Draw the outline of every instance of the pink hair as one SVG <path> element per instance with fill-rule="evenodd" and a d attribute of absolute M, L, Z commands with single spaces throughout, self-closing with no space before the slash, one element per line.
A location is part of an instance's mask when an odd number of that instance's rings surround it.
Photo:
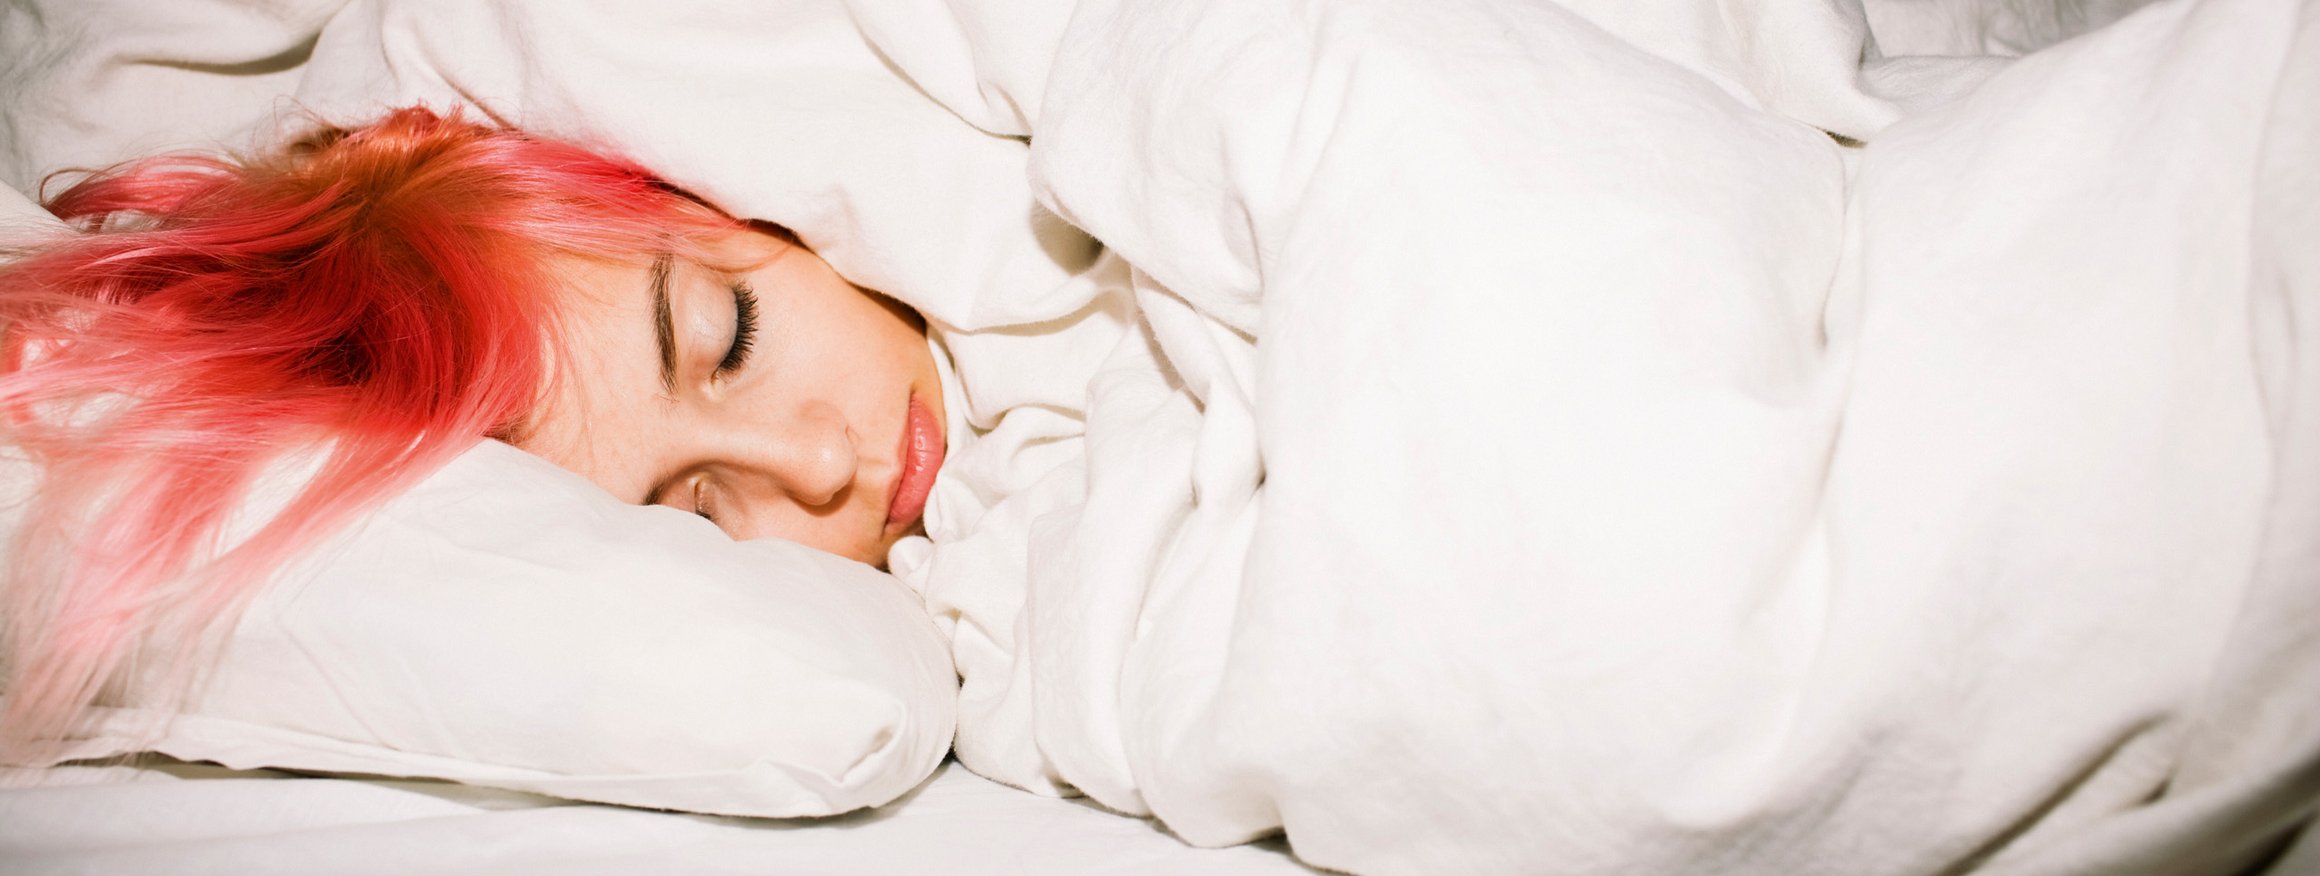
<path fill-rule="evenodd" d="M 547 261 L 557 255 L 623 257 L 676 248 L 735 222 L 629 164 L 568 145 L 409 107 L 359 129 L 325 129 L 274 153 L 241 160 L 167 155 L 92 174 L 45 203 L 81 233 L 41 244 L 0 269 L 0 435 L 41 471 L 0 579 L 0 761 L 26 764 L 56 757 L 98 704 L 186 696 L 203 664 L 270 576 L 304 550 L 485 437 L 513 437 L 550 386 L 557 282 Z M 255 480 L 277 462 L 312 449 L 320 464 L 280 511 L 252 526 L 239 520 Z"/>

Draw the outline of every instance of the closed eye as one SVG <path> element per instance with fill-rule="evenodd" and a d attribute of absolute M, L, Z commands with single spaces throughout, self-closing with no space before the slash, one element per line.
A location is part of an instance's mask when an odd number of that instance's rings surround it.
<path fill-rule="evenodd" d="M 707 498 L 706 492 L 701 481 L 696 479 L 693 486 L 694 495 L 693 500 L 693 513 L 713 523 L 718 523 L 717 519 Z"/>
<path fill-rule="evenodd" d="M 704 477 L 694 476 L 681 481 L 664 482 L 653 487 L 645 497 L 641 505 L 672 507 L 688 511 L 713 523 L 719 523 L 714 503 Z M 684 492 L 690 492 L 690 497 L 683 496 Z"/>
<path fill-rule="evenodd" d="M 715 368 L 715 377 L 722 379 L 736 372 L 746 364 L 754 345 L 758 328 L 758 299 L 745 281 L 736 281 L 730 286 L 735 302 L 736 323 L 731 346 Z"/>

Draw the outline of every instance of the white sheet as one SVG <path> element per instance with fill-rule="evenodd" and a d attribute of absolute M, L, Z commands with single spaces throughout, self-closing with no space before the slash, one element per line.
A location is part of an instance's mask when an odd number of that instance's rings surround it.
<path fill-rule="evenodd" d="M 435 783 L 290 777 L 181 766 L 144 774 L 144 780 L 0 792 L 0 871 L 15 876 L 203 874 L 250 876 L 465 874 L 500 876 L 665 873 L 708 874 L 936 873 L 977 874 L 1216 874 L 1226 876 L 1309 873 L 1276 845 L 1207 850 L 1187 846 L 1144 820 L 1119 817 L 1083 803 L 1036 797 L 987 781 L 953 765 L 898 804 L 836 818 L 780 821 L 692 816 L 558 801 L 524 794 Z"/>

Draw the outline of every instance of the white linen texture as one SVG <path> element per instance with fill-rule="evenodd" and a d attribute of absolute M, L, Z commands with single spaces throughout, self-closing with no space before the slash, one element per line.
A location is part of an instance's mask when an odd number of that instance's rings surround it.
<path fill-rule="evenodd" d="M 978 94 L 958 112 L 1033 106 L 1031 165 L 1043 201 L 1132 264 L 1143 330 L 1092 376 L 1079 494 L 975 528 L 938 529 L 922 578 L 932 607 L 958 615 L 963 763 L 1016 785 L 1081 792 L 1209 845 L 1285 831 L 1301 859 L 1357 872 L 1645 873 L 2228 872 L 2262 860 L 2310 812 L 2320 774 L 2309 462 L 2309 248 L 2314 226 L 2313 5 L 2167 2 L 2012 64 L 1992 57 L 1853 68 L 1865 30 L 1836 5 L 1721 4 L 1692 32 L 1612 4 L 1354 3 L 1079 4 L 1042 92 L 990 97 L 1012 64 L 995 60 L 980 89 L 937 80 L 929 94 Z M 983 540 L 1029 545 L 1018 568 L 976 562 Z M 891 42 L 899 66 L 925 78 L 993 43 L 919 63 Z"/>

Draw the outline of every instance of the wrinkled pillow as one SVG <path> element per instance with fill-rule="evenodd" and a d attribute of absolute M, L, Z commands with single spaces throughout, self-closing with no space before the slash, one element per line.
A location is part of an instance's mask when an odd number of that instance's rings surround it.
<path fill-rule="evenodd" d="M 147 730 L 156 714 L 114 709 L 72 755 L 91 759 L 147 750 L 239 768 L 274 768 L 432 778 L 599 802 L 741 816 L 820 816 L 889 802 L 931 774 L 952 741 L 956 679 L 945 646 L 915 598 L 889 575 L 853 561 L 779 541 L 732 542 L 708 522 L 676 509 L 622 504 L 585 479 L 503 444 L 486 441 L 282 573 L 245 615 L 205 686 L 157 738 Z"/>

